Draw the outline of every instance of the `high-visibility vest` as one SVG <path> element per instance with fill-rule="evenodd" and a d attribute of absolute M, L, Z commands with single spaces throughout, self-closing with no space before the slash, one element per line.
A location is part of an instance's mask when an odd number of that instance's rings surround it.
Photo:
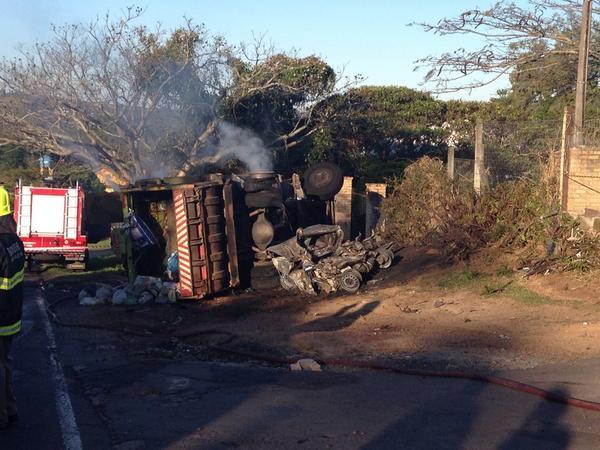
<path fill-rule="evenodd" d="M 3 216 L 11 214 L 10 199 L 9 195 L 6 189 L 2 186 L 0 186 L 0 217 Z"/>
<path fill-rule="evenodd" d="M 21 241 L 16 234 L 10 233 L 0 234 L 0 336 L 10 336 L 18 333 L 21 329 L 22 308 L 23 300 L 25 256 L 23 245 Z"/>

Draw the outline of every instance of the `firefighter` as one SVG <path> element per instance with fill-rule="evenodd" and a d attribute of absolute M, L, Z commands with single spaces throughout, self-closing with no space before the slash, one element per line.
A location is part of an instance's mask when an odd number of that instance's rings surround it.
<path fill-rule="evenodd" d="M 10 357 L 10 350 L 14 336 L 20 332 L 22 311 L 25 256 L 23 245 L 16 233 L 16 225 L 12 216 L 8 194 L 2 185 L 0 185 L 0 429 L 4 429 L 18 420 L 16 404 L 12 386 L 12 361 Z"/>

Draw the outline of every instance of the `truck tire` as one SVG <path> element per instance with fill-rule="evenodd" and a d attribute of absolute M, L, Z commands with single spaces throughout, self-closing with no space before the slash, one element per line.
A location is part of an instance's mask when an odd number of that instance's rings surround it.
<path fill-rule="evenodd" d="M 336 164 L 328 162 L 322 162 L 309 167 L 304 174 L 303 181 L 303 188 L 306 194 L 310 196 L 317 197 L 323 201 L 332 200 L 342 187 L 344 178 L 342 170 Z"/>
<path fill-rule="evenodd" d="M 340 288 L 346 292 L 351 293 L 355 293 L 359 290 L 362 283 L 362 277 L 360 273 L 353 269 L 351 269 L 344 272 L 339 276 L 339 280 Z"/>

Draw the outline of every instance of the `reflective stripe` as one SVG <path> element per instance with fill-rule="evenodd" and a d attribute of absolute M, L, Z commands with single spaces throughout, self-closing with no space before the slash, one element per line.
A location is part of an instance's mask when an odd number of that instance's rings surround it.
<path fill-rule="evenodd" d="M 2 327 L 0 327 L 0 336 L 8 336 L 16 334 L 16 333 L 20 332 L 21 328 L 21 322 L 20 320 L 14 324 L 8 326 Z"/>
<path fill-rule="evenodd" d="M 22 270 L 16 273 L 13 277 L 9 278 L 1 278 L 0 276 L 0 290 L 11 290 L 24 280 L 24 269 L 22 269 Z"/>

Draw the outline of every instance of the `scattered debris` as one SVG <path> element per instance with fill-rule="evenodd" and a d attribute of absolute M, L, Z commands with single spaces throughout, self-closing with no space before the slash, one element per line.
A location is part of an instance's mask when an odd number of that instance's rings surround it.
<path fill-rule="evenodd" d="M 439 308 L 445 305 L 446 303 L 441 299 L 434 301 L 434 306 L 435 308 Z"/>
<path fill-rule="evenodd" d="M 78 297 L 80 306 L 91 306 L 108 304 L 117 305 L 140 305 L 153 303 L 160 304 L 175 303 L 178 298 L 178 287 L 177 283 L 171 282 L 163 282 L 159 278 L 143 276 L 138 276 L 133 284 L 130 283 L 122 287 L 115 288 L 107 285 L 99 284 L 92 284 L 84 287 L 80 292 Z"/>
<path fill-rule="evenodd" d="M 294 363 L 289 366 L 292 371 L 322 371 L 321 366 L 318 362 L 313 359 L 308 358 L 304 359 L 301 359 Z"/>
<path fill-rule="evenodd" d="M 124 304 L 127 300 L 128 295 L 125 289 L 116 289 L 113 294 L 111 299 L 111 303 L 114 305 L 120 305 Z"/>

